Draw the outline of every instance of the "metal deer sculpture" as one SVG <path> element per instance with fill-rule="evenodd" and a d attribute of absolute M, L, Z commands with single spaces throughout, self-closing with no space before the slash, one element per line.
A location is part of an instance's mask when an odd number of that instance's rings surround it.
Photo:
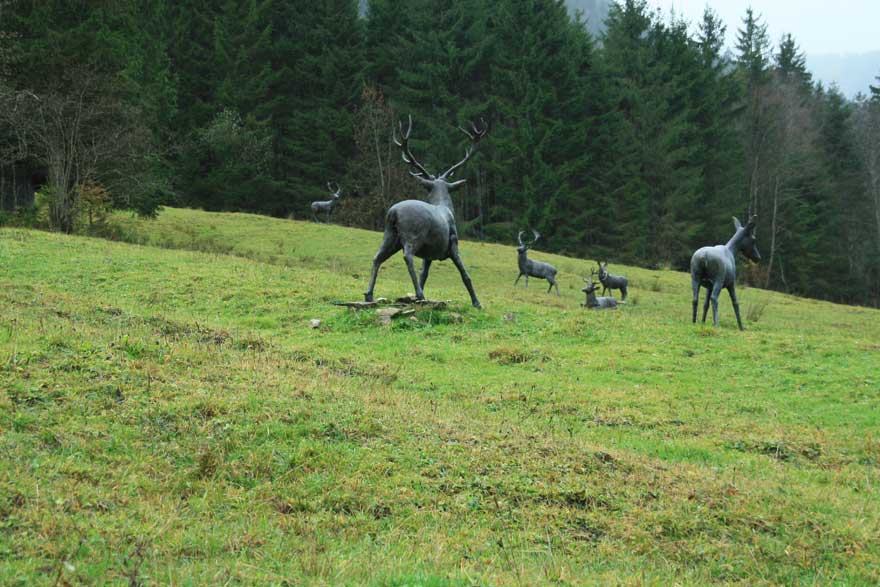
<path fill-rule="evenodd" d="M 724 245 L 702 247 L 693 254 L 691 261 L 691 271 L 693 294 L 693 323 L 696 323 L 699 300 L 699 291 L 701 286 L 708 289 L 703 312 L 703 323 L 706 319 L 710 300 L 712 304 L 714 325 L 718 327 L 718 298 L 722 287 L 727 289 L 732 302 L 739 328 L 743 330 L 738 301 L 735 291 L 736 261 L 735 256 L 738 251 L 751 261 L 758 262 L 761 257 L 756 245 L 755 229 L 757 216 L 752 216 L 744 227 L 736 217 L 733 218 L 736 231 L 732 238 Z"/>
<path fill-rule="evenodd" d="M 584 281 L 588 284 L 581 291 L 586 294 L 586 301 L 584 307 L 591 309 L 615 309 L 618 307 L 618 303 L 616 299 L 612 297 L 597 297 L 596 292 L 601 285 L 593 282 L 592 277 L 596 273 L 592 271 L 590 279 L 584 278 Z"/>
<path fill-rule="evenodd" d="M 558 285 L 555 278 L 558 269 L 547 263 L 530 260 L 527 256 L 527 251 L 540 239 L 541 235 L 533 229 L 534 240 L 529 244 L 523 244 L 522 237 L 525 231 L 520 231 L 518 235 L 518 258 L 519 274 L 515 281 L 514 286 L 516 286 L 521 277 L 525 274 L 525 287 L 528 287 L 528 281 L 530 276 L 535 278 L 546 279 L 549 283 L 548 294 L 555 285 L 558 297 L 560 295 Z"/>
<path fill-rule="evenodd" d="M 464 184 L 467 180 L 450 181 L 455 171 L 468 161 L 476 145 L 488 132 L 484 120 L 480 129 L 473 123 L 470 130 L 458 127 L 471 141 L 463 159 L 438 176 L 430 173 L 417 160 L 410 150 L 409 141 L 412 128 L 412 117 L 405 133 L 400 122 L 401 137 L 394 136 L 395 144 L 402 150 L 402 158 L 411 168 L 410 173 L 429 193 L 427 202 L 420 200 L 405 200 L 394 205 L 387 211 L 383 241 L 374 258 L 369 286 L 364 295 L 366 301 L 372 301 L 377 274 L 382 263 L 401 249 L 414 287 L 417 299 L 424 300 L 423 290 L 432 261 L 450 258 L 456 266 L 469 293 L 474 307 L 481 307 L 470 278 L 460 257 L 457 231 L 450 192 Z M 414 256 L 423 259 L 421 277 L 417 277 L 414 265 Z"/>
<path fill-rule="evenodd" d="M 324 201 L 315 201 L 311 203 L 311 210 L 316 221 L 318 220 L 317 213 L 322 212 L 326 214 L 327 221 L 329 224 L 333 210 L 338 203 L 341 193 L 341 189 L 337 184 L 335 188 L 328 181 L 327 186 L 331 194 L 331 199 Z"/>
<path fill-rule="evenodd" d="M 609 274 L 607 268 L 608 262 L 598 262 L 598 277 L 603 287 L 602 296 L 610 289 L 613 297 L 613 290 L 617 289 L 621 290 L 622 300 L 625 301 L 627 296 L 628 281 L 627 277 Z"/>

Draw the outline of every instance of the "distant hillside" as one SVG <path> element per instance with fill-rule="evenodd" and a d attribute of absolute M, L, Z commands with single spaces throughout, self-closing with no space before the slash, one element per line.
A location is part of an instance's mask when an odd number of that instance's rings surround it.
<path fill-rule="evenodd" d="M 816 80 L 821 81 L 827 86 L 835 82 L 846 96 L 852 98 L 859 92 L 867 94 L 871 84 L 875 83 L 875 79 L 880 73 L 880 51 L 857 54 L 829 54 L 807 55 L 808 68 L 812 71 Z"/>
<path fill-rule="evenodd" d="M 569 10 L 573 13 L 581 10 L 588 29 L 592 34 L 597 35 L 604 31 L 605 27 L 604 22 L 608 14 L 611 3 L 611 0 L 566 0 Z"/>

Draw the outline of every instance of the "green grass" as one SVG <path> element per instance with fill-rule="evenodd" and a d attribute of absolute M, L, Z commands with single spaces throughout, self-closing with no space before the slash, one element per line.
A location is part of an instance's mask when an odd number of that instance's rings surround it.
<path fill-rule="evenodd" d="M 876 585 L 880 580 L 880 313 L 746 288 L 739 292 L 743 308 L 766 303 L 760 318 L 739 332 L 727 297 L 721 301 L 721 329 L 691 325 L 689 276 L 617 266 L 631 279 L 631 304 L 614 313 L 584 312 L 581 277 L 593 264 L 536 252 L 532 256 L 558 265 L 562 297 L 547 295 L 541 281 L 514 289 L 516 254 L 514 248 L 464 242 L 461 250 L 485 309 L 473 310 L 451 262 L 435 263 L 425 292 L 433 299 L 453 300 L 449 311 L 425 311 L 383 327 L 372 313 L 351 313 L 329 302 L 361 299 L 379 233 L 242 215 L 166 209 L 154 223 L 116 216 L 117 233 L 133 244 L 10 229 L 0 230 L 0 585 L 329 585 L 448 586 L 471 585 Z M 412 290 L 399 255 L 381 270 L 376 295 L 394 298 Z"/>

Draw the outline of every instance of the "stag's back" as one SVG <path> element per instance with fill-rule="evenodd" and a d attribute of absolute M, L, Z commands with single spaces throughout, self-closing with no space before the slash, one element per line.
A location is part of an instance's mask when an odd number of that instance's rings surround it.
<path fill-rule="evenodd" d="M 700 247 L 693 255 L 691 261 L 691 275 L 703 285 L 709 287 L 719 280 L 725 288 L 735 282 L 735 259 L 732 252 L 724 245 Z"/>

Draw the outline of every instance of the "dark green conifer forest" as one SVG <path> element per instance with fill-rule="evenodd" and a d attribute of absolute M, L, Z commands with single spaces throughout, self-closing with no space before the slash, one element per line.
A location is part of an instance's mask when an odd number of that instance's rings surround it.
<path fill-rule="evenodd" d="M 771 40 L 760 14 L 749 10 L 738 23 L 724 23 L 709 9 L 695 26 L 651 11 L 644 0 L 623 0 L 611 5 L 603 33 L 597 35 L 560 0 L 392 0 L 304 2 L 299 0 L 0 0 L 0 200 L 1 220 L 9 222 L 28 214 L 14 199 L 15 174 L 38 174 L 51 228 L 71 232 L 83 221 L 78 211 L 105 196 L 107 205 L 153 215 L 162 204 L 310 219 L 309 202 L 326 198 L 326 181 L 339 182 L 345 194 L 333 219 L 354 226 L 380 230 L 388 204 L 421 194 L 390 143 L 393 121 L 413 115 L 413 150 L 431 172 L 450 165 L 464 155 L 463 135 L 455 127 L 483 118 L 491 129 L 465 171 L 469 184 L 455 195 L 460 232 L 467 238 L 513 243 L 517 231 L 532 225 L 545 236 L 545 249 L 576 256 L 684 270 L 695 247 L 727 241 L 734 216 L 759 215 L 758 238 L 764 261 L 746 273 L 752 285 L 853 304 L 880 305 L 880 83 L 854 101 L 812 79 L 794 36 Z M 737 44 L 729 53 L 722 44 L 725 27 L 737 29 Z"/>

